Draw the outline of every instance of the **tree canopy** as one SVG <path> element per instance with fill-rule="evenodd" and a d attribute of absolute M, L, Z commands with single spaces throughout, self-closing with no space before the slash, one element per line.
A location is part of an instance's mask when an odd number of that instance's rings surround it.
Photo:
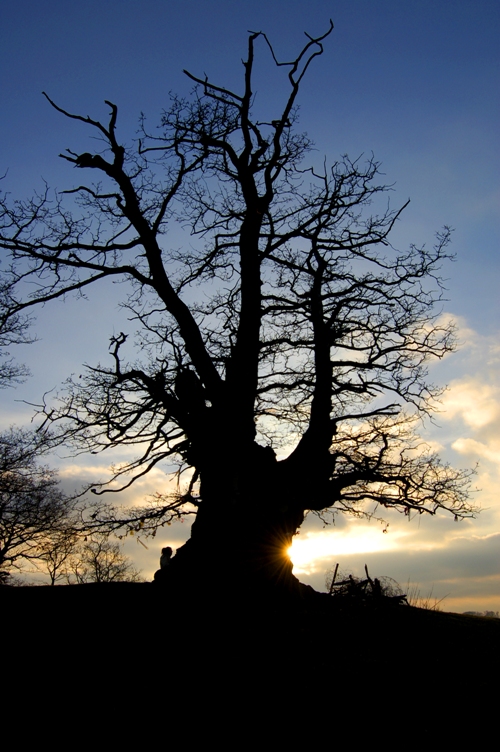
<path fill-rule="evenodd" d="M 69 382 L 58 403 L 45 404 L 46 425 L 80 450 L 96 452 L 119 446 L 136 446 L 136 458 L 115 472 L 125 486 L 160 462 L 175 463 L 187 480 L 178 492 L 128 514 L 104 513 L 103 523 L 153 531 L 158 525 L 189 513 L 196 515 L 190 540 L 172 561 L 196 569 L 217 549 L 215 573 L 231 560 L 252 579 L 257 573 L 273 581 L 289 580 L 290 570 L 285 551 L 307 512 L 348 511 L 358 513 L 367 502 L 411 514 L 445 510 L 460 518 L 475 512 L 467 497 L 469 473 L 448 467 L 423 445 L 414 428 L 435 409 L 440 390 L 428 382 L 428 362 L 454 350 L 453 326 L 440 318 L 441 266 L 449 257 L 450 229 L 439 232 L 434 245 L 395 250 L 389 236 L 405 207 L 391 208 L 375 157 L 348 158 L 318 166 L 311 154 L 312 141 L 298 129 L 298 95 L 306 74 L 332 30 L 333 24 L 322 37 L 309 37 L 295 60 L 281 63 L 264 33 L 251 33 L 239 92 L 187 72 L 194 89 L 187 99 L 173 96 L 157 130 L 149 133 L 144 118 L 135 148 L 123 147 L 118 131 L 118 107 L 110 101 L 108 122 L 71 113 L 45 95 L 51 105 L 67 118 L 82 122 L 100 139 L 100 152 L 67 150 L 60 156 L 84 175 L 84 182 L 54 195 L 48 188 L 26 201 L 2 201 L 0 243 L 6 258 L 0 309 L 5 332 L 35 306 L 81 291 L 100 280 L 128 282 L 125 305 L 137 329 L 137 359 L 130 362 L 122 356 L 129 332 L 112 336 L 109 362 L 87 368 L 83 378 Z M 285 92 L 266 116 L 256 110 L 253 87 L 254 56 L 258 46 L 284 74 Z M 179 249 L 170 243 L 169 232 L 177 226 L 190 229 L 190 242 Z"/>

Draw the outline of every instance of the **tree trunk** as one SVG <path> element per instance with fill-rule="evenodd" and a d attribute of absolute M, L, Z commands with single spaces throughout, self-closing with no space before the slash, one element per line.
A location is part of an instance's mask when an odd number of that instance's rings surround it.
<path fill-rule="evenodd" d="M 285 599 L 303 594 L 311 589 L 301 585 L 292 573 L 292 564 L 288 552 L 294 536 L 304 519 L 304 512 L 296 503 L 280 478 L 280 468 L 273 451 L 254 444 L 250 452 L 231 463 L 221 465 L 221 459 L 201 471 L 201 502 L 189 541 L 177 551 L 168 568 L 157 579 L 192 592 L 210 596 L 229 590 L 242 598 L 259 596 Z"/>

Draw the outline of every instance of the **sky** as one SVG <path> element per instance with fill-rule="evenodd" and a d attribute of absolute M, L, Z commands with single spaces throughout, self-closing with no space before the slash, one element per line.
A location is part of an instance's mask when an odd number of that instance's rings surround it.
<path fill-rule="evenodd" d="M 393 235 L 394 245 L 432 243 L 436 231 L 446 224 L 454 228 L 453 245 L 456 261 L 444 270 L 448 291 L 441 315 L 457 322 L 461 348 L 430 368 L 431 381 L 448 385 L 437 420 L 424 426 L 421 434 L 451 465 L 477 468 L 475 501 L 483 508 L 478 518 L 454 523 L 452 516 L 422 517 L 409 523 L 402 515 L 388 513 L 386 523 L 337 517 L 335 527 L 324 528 L 316 518 L 308 518 L 292 547 L 295 570 L 301 580 L 323 590 L 326 573 L 339 563 L 341 569 L 361 576 L 366 563 L 372 576 L 389 576 L 440 602 L 444 611 L 500 610 L 500 464 L 499 209 L 499 57 L 500 6 L 496 0 L 307 0 L 239 1 L 211 0 L 83 0 L 77 4 L 58 0 L 3 0 L 0 15 L 0 69 L 3 117 L 0 123 L 0 174 L 7 173 L 2 186 L 18 199 L 47 184 L 62 189 L 75 184 L 71 166 L 56 156 L 67 147 L 84 152 L 87 136 L 83 124 L 69 122 L 47 105 L 42 90 L 65 109 L 98 119 L 107 117 L 106 98 L 119 106 L 118 134 L 129 145 L 136 135 L 139 113 L 144 112 L 153 128 L 173 91 L 187 97 L 192 87 L 182 69 L 239 89 L 249 31 L 265 31 L 280 59 L 293 59 L 305 40 L 303 33 L 322 34 L 332 17 L 335 28 L 307 77 L 300 95 L 300 126 L 315 141 L 317 159 L 333 161 L 346 153 L 353 157 L 373 152 L 393 188 L 391 199 L 395 206 L 412 199 Z M 37 312 L 36 342 L 13 353 L 30 367 L 32 376 L 24 385 L 1 392 L 1 426 L 28 424 L 43 393 L 55 388 L 84 364 L 105 357 L 110 336 L 124 328 L 123 313 L 117 309 L 119 291 L 103 287 L 90 291 L 87 301 L 58 302 Z M 154 540 L 128 540 L 126 548 L 146 577 L 152 577 L 163 545 L 179 546 L 189 533 L 188 522 L 168 528 Z M 51 459 L 66 486 L 103 477 L 110 460 L 105 457 L 68 458 L 60 455 Z M 284 85 L 262 45 L 258 52 L 256 91 L 259 105 L 271 111 Z M 159 467 L 129 491 L 124 502 L 131 503 L 166 487 L 169 478 Z"/>

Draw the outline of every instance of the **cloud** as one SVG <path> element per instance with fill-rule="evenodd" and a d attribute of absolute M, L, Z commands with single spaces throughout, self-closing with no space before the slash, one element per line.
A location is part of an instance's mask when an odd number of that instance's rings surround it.
<path fill-rule="evenodd" d="M 491 442 L 490 446 L 471 438 L 460 438 L 451 444 L 453 449 L 464 456 L 481 458 L 493 463 L 500 465 L 500 442 Z"/>
<path fill-rule="evenodd" d="M 444 453 L 454 464 L 457 454 L 472 463 L 479 461 L 481 471 L 484 476 L 481 480 L 482 496 L 487 506 L 492 502 L 497 503 L 496 490 L 484 470 L 494 466 L 493 474 L 500 470 L 500 344 L 498 336 L 483 336 L 467 327 L 466 323 L 460 318 L 459 323 L 459 337 L 463 343 L 463 348 L 445 364 L 448 371 L 453 367 L 453 377 L 443 397 L 438 420 L 445 430 Z M 432 429 L 428 432 L 439 439 L 443 436 L 443 432 Z M 454 458 L 451 450 L 456 453 Z M 457 377 L 457 372 L 463 374 Z"/>
<path fill-rule="evenodd" d="M 489 349 L 489 358 L 487 362 L 487 366 L 495 366 L 500 364 L 500 343 L 496 344 L 492 344 Z"/>
<path fill-rule="evenodd" d="M 417 594 L 432 605 L 438 600 L 443 599 L 439 607 L 446 611 L 485 610 L 500 610 L 500 582 L 499 565 L 500 533 L 482 535 L 466 534 L 466 530 L 454 535 L 450 534 L 438 541 L 420 541 L 427 545 L 419 545 L 419 537 L 398 538 L 397 545 L 390 550 L 345 552 L 338 550 L 328 558 L 323 558 L 296 572 L 302 581 L 320 590 L 325 590 L 325 574 L 338 563 L 342 572 L 351 572 L 356 576 L 364 576 L 364 568 L 366 564 L 372 577 L 389 576 L 397 581 L 405 592 Z"/>
<path fill-rule="evenodd" d="M 349 554 L 369 553 L 384 550 L 391 550 L 397 548 L 401 540 L 408 534 L 400 529 L 395 535 L 387 537 L 382 532 L 385 527 L 375 524 L 358 526 L 352 531 L 348 528 L 343 531 L 333 530 L 320 531 L 316 532 L 312 531 L 297 535 L 294 539 L 290 551 L 290 557 L 294 564 L 295 573 L 316 571 L 325 565 L 322 560 L 329 560 L 334 556 Z"/>
<path fill-rule="evenodd" d="M 442 419 L 449 420 L 458 417 L 467 425 L 474 429 L 479 429 L 489 424 L 497 421 L 500 417 L 500 388 L 494 384 L 485 383 L 479 376 L 452 381 L 442 400 Z"/>
<path fill-rule="evenodd" d="M 106 469 L 102 466 L 77 464 L 63 464 L 58 470 L 59 477 L 62 479 L 76 479 L 80 481 L 91 481 L 92 479 L 97 483 Z"/>

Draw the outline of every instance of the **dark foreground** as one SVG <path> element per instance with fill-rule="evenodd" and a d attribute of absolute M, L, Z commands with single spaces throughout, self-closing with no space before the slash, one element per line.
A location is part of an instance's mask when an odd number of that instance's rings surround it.
<path fill-rule="evenodd" d="M 337 608 L 327 596 L 286 604 L 249 602 L 243 597 L 168 598 L 168 594 L 150 583 L 119 584 L 0 589 L 4 653 L 15 667 L 8 691 L 15 703 L 22 700 L 27 686 L 43 684 L 42 695 L 57 696 L 57 704 L 72 696 L 79 708 L 98 712 L 127 705 L 132 697 L 146 703 L 148 715 L 161 721 L 166 712 L 172 722 L 202 711 L 209 719 L 203 733 L 209 736 L 227 730 L 227 720 L 250 733 L 263 724 L 276 733 L 300 733 L 323 734 L 338 727 L 358 738 L 420 730 L 441 738 L 451 738 L 496 724 L 498 675 L 500 664 L 500 620 L 421 610 L 404 606 Z M 201 734 L 200 726 L 189 730 Z"/>

